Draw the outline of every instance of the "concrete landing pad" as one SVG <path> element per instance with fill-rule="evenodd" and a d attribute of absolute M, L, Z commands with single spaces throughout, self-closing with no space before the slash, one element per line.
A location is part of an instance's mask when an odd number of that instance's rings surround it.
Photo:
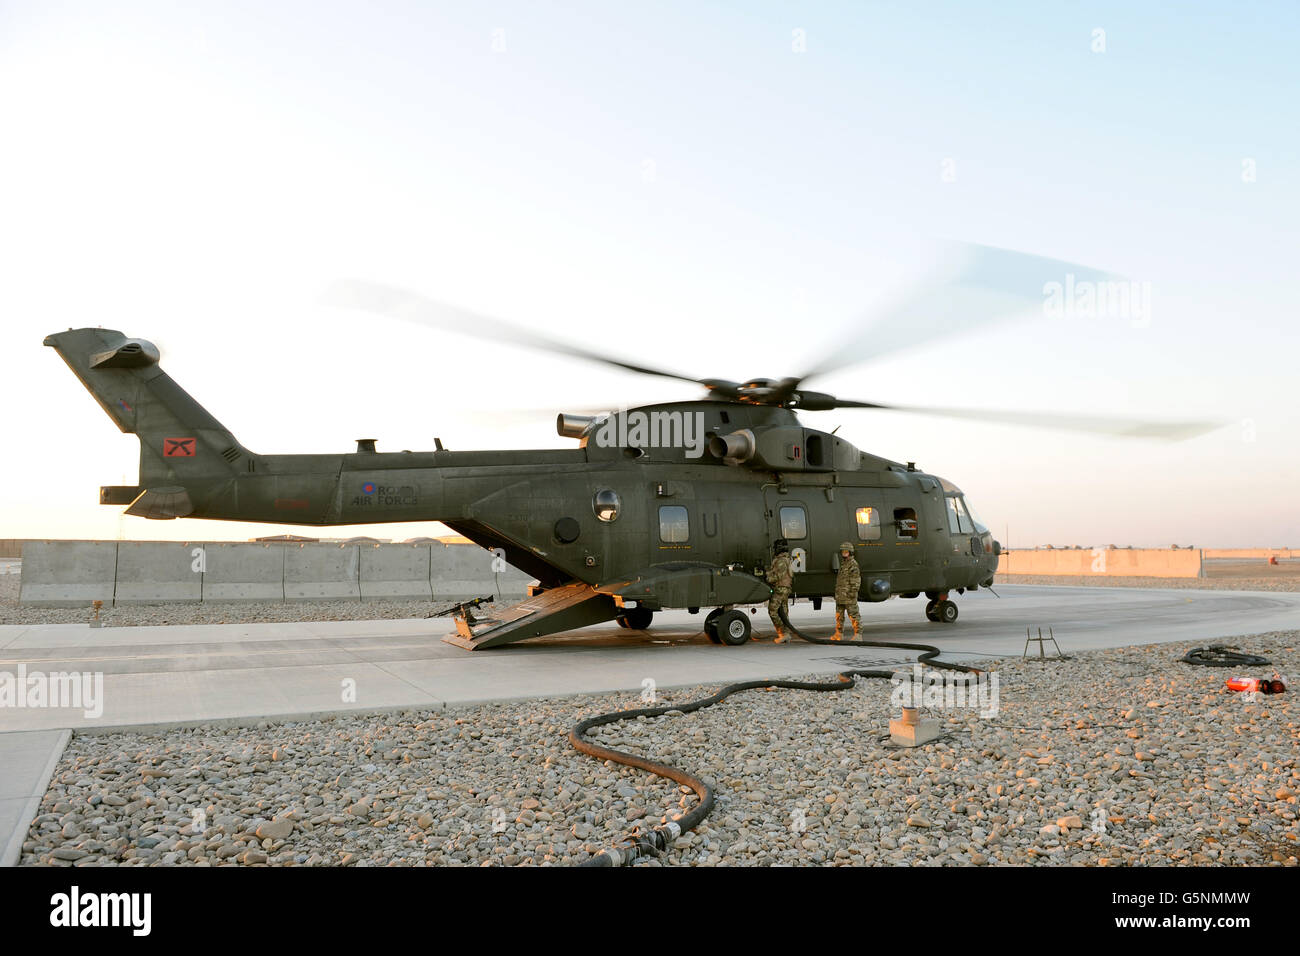
<path fill-rule="evenodd" d="M 95 718 L 76 708 L 0 707 L 0 763 L 6 790 L 0 796 L 0 842 L 28 824 L 19 803 L 44 790 L 61 729 L 95 732 L 118 727 L 314 715 L 329 712 L 442 707 L 496 700 L 626 691 L 631 706 L 648 678 L 659 688 L 879 666 L 915 659 L 911 652 L 806 644 L 775 645 L 764 608 L 751 618 L 759 642 L 736 647 L 711 645 L 700 629 L 704 614 L 662 612 L 646 632 L 631 632 L 610 624 L 473 653 L 441 641 L 453 625 L 447 618 L 277 624 L 89 628 L 84 625 L 0 626 L 0 672 L 89 672 L 103 676 L 103 714 Z M 962 617 L 950 626 L 924 620 L 924 599 L 861 605 L 865 639 L 934 644 L 952 661 L 1021 655 L 1027 627 L 1051 627 L 1064 652 L 1176 641 L 1219 641 L 1238 635 L 1300 628 L 1300 593 L 1005 585 L 994 594 L 981 590 L 957 598 Z M 816 613 L 803 601 L 791 611 L 796 626 L 824 637 L 834 628 L 830 606 Z"/>
<path fill-rule="evenodd" d="M 22 844 L 31 822 L 36 815 L 54 770 L 70 737 L 69 730 L 49 730 L 6 733 L 0 733 L 0 813 L 0 866 L 15 866 L 21 855 Z"/>

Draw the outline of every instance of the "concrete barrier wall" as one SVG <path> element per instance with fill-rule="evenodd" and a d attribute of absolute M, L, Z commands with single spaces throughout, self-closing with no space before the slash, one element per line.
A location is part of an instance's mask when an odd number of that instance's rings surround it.
<path fill-rule="evenodd" d="M 495 554 L 472 544 L 434 544 L 430 546 L 430 581 L 433 598 L 440 601 L 461 601 L 493 594 L 502 600 L 522 600 L 526 595 L 526 588 L 532 577 L 508 564 L 499 572 L 493 572 Z"/>
<path fill-rule="evenodd" d="M 389 600 L 432 600 L 432 591 L 430 573 L 430 545 L 399 545 L 359 546 L 360 568 L 360 599 L 364 601 Z"/>
<path fill-rule="evenodd" d="M 212 543 L 205 546 L 205 568 L 202 578 L 202 600 L 206 602 L 227 603 L 246 601 L 281 601 L 285 600 L 284 583 L 284 567 L 287 548 L 279 544 Z"/>
<path fill-rule="evenodd" d="M 118 542 L 84 541 L 29 541 L 23 547 L 23 563 L 20 584 L 20 603 L 51 607 L 89 607 L 94 600 L 102 600 L 106 606 L 113 604 L 117 560 Z"/>
<path fill-rule="evenodd" d="M 335 600 L 360 600 L 359 551 L 356 545 L 303 544 L 299 545 L 281 545 L 285 550 L 284 573 L 284 601 Z"/>
<path fill-rule="evenodd" d="M 1202 576 L 1202 555 L 1200 550 L 1190 549 L 1167 550 L 1145 549 L 1052 549 L 1005 551 L 1000 557 L 998 573 L 1005 574 L 1036 575 L 1140 577 L 1160 577 L 1197 578 Z"/>
<path fill-rule="evenodd" d="M 361 601 L 398 600 L 457 601 L 493 594 L 504 600 L 522 600 L 531 577 L 508 564 L 502 572 L 493 572 L 493 555 L 473 544 L 369 545 L 306 544 L 47 541 L 26 543 L 20 583 L 20 603 L 37 606 L 82 607 L 97 599 L 108 605 L 137 603 L 350 600 Z"/>
<path fill-rule="evenodd" d="M 184 543 L 170 543 L 118 542 L 114 604 L 119 605 L 150 603 L 197 602 L 202 599 L 203 545 Z"/>
<path fill-rule="evenodd" d="M 494 554 L 476 546 L 434 544 L 430 546 L 430 580 L 433 597 L 439 600 L 460 601 L 497 593 L 496 574 L 492 570 Z"/>
<path fill-rule="evenodd" d="M 1205 559 L 1266 559 L 1275 555 L 1278 559 L 1292 559 L 1300 557 L 1300 550 L 1287 548 L 1253 548 L 1249 549 L 1203 549 Z"/>

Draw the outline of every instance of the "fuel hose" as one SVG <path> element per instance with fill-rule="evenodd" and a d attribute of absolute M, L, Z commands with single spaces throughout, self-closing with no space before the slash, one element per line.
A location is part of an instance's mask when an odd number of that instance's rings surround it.
<path fill-rule="evenodd" d="M 1234 646 L 1215 644 L 1202 648 L 1195 648 L 1189 651 L 1179 660 L 1194 665 L 1219 667 L 1260 666 L 1270 664 L 1271 660 L 1262 656 L 1239 652 Z"/>
<path fill-rule="evenodd" d="M 808 682 L 776 679 L 744 681 L 727 685 L 709 697 L 685 703 L 604 713 L 582 720 L 570 730 L 569 741 L 575 749 L 594 758 L 640 769 L 675 782 L 694 791 L 700 800 L 690 811 L 646 832 L 636 831 L 617 843 L 584 861 L 581 866 L 608 867 L 631 865 L 639 858 L 658 855 L 682 835 L 700 824 L 714 808 L 715 799 L 713 787 L 695 775 L 663 762 L 603 746 L 587 738 L 586 733 L 594 728 L 641 717 L 659 717 L 671 712 L 690 713 L 712 706 L 741 691 L 775 688 L 821 692 L 837 692 L 853 688 L 857 678 L 892 678 L 894 670 L 847 670 L 839 673 L 836 681 Z M 916 661 L 933 667 L 979 674 L 979 668 L 935 660 L 942 651 L 932 645 L 855 640 L 833 640 L 813 637 L 800 631 L 791 624 L 784 606 L 780 613 L 781 620 L 796 636 L 812 644 L 885 648 L 920 652 Z"/>

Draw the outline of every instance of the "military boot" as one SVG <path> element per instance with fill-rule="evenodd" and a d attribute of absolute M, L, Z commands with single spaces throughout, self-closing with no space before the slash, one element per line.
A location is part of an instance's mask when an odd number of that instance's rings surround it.
<path fill-rule="evenodd" d="M 776 636 L 774 640 L 774 644 L 781 644 L 785 643 L 789 640 L 784 631 L 778 628 L 776 632 Z"/>
<path fill-rule="evenodd" d="M 852 620 L 853 632 L 853 640 L 860 640 L 860 621 L 856 619 Z"/>
<path fill-rule="evenodd" d="M 835 619 L 835 631 L 832 637 L 832 640 L 837 642 L 842 640 L 843 613 L 837 613 Z"/>

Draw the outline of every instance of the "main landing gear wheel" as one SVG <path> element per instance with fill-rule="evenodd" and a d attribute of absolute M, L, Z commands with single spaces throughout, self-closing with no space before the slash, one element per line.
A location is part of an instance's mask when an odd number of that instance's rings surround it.
<path fill-rule="evenodd" d="M 717 619 L 714 626 L 720 640 L 724 644 L 734 646 L 742 645 L 749 640 L 751 632 L 751 625 L 748 617 L 743 611 L 733 610 L 724 613 Z"/>
<path fill-rule="evenodd" d="M 618 617 L 617 621 L 620 627 L 635 630 L 646 630 L 651 624 L 653 617 L 653 611 L 643 607 L 637 607 L 624 610 Z"/>
<path fill-rule="evenodd" d="M 948 624 L 955 622 L 958 617 L 958 608 L 956 604 L 950 600 L 937 601 L 934 606 L 933 615 L 930 619 L 937 622 Z M 928 617 L 931 612 L 927 612 Z"/>
<path fill-rule="evenodd" d="M 717 630 L 717 622 L 724 612 L 721 608 L 716 608 L 710 612 L 706 617 L 703 624 L 703 630 L 713 644 L 721 644 L 722 642 Z"/>

